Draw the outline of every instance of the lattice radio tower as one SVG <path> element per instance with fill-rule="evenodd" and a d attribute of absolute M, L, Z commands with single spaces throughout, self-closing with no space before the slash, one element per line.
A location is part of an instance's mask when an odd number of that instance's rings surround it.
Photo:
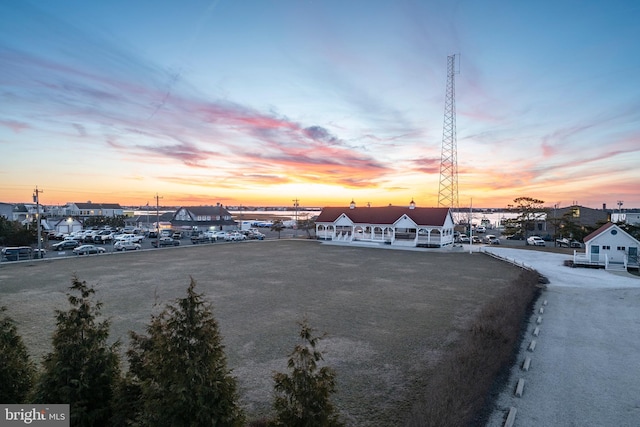
<path fill-rule="evenodd" d="M 438 207 L 450 207 L 455 221 L 459 210 L 458 185 L 457 147 L 456 124 L 455 95 L 455 76 L 456 72 L 455 61 L 456 54 L 447 57 L 447 79 L 443 131 L 440 171 L 440 177 L 438 199 Z"/>

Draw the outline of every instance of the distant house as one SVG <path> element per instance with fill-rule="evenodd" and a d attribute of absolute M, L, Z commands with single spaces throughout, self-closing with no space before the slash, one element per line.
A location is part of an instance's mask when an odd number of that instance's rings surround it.
<path fill-rule="evenodd" d="M 632 211 L 627 211 L 623 213 L 611 213 L 611 222 L 622 222 L 628 224 L 637 226 L 640 225 L 640 212 Z"/>
<path fill-rule="evenodd" d="M 71 218 L 64 218 L 52 221 L 49 224 L 55 232 L 60 233 L 69 234 L 77 231 L 81 231 L 83 228 L 83 223 L 77 219 Z"/>
<path fill-rule="evenodd" d="M 6 203 L 0 202 L 0 217 L 3 217 L 8 220 L 13 220 L 13 212 L 14 204 L 10 203 Z"/>
<path fill-rule="evenodd" d="M 412 200 L 408 206 L 364 207 L 357 208 L 353 200 L 349 207 L 324 207 L 315 221 L 316 227 L 316 235 L 318 239 L 352 243 L 359 242 L 386 244 L 395 246 L 430 247 L 443 247 L 454 244 L 454 222 L 449 208 L 418 208 Z"/>
<path fill-rule="evenodd" d="M 64 212 L 60 212 L 61 216 L 67 216 L 85 218 L 101 216 L 106 217 L 115 217 L 124 215 L 124 210 L 118 203 L 99 203 L 85 202 L 87 203 L 70 202 L 63 208 Z"/>
<path fill-rule="evenodd" d="M 612 269 L 625 270 L 629 267 L 638 267 L 638 250 L 640 247 L 640 242 L 626 232 L 618 226 L 609 222 L 584 238 L 585 247 L 585 253 L 574 252 L 574 265 L 595 266 L 603 266 L 607 269 Z"/>
<path fill-rule="evenodd" d="M 187 206 L 178 208 L 174 214 L 170 221 L 173 229 L 178 230 L 200 231 L 215 230 L 226 230 L 236 228 L 236 224 L 232 217 L 231 213 L 221 205 L 217 204 L 216 206 Z"/>
<path fill-rule="evenodd" d="M 548 210 L 546 229 L 550 236 L 559 237 L 573 237 L 567 230 L 566 223 L 569 221 L 574 224 L 574 227 L 581 230 L 584 234 L 610 220 L 609 219 L 609 212 L 604 209 L 594 209 L 582 206 L 573 205 L 562 208 L 552 208 Z"/>

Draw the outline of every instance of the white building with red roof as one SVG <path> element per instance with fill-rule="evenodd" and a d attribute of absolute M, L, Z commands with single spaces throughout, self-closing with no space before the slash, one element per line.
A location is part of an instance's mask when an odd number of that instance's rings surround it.
<path fill-rule="evenodd" d="M 574 252 L 574 265 L 604 266 L 607 269 L 613 269 L 626 270 L 629 266 L 634 267 L 638 267 L 638 250 L 640 247 L 640 242 L 617 225 L 613 223 L 609 222 L 584 238 L 585 248 L 585 253 Z"/>
<path fill-rule="evenodd" d="M 422 208 L 416 207 L 413 199 L 409 206 L 359 207 L 352 201 L 349 207 L 324 207 L 315 221 L 317 239 L 341 242 L 361 242 L 387 244 L 394 246 L 405 246 L 438 248 L 453 245 L 454 241 L 454 222 L 449 208 Z"/>

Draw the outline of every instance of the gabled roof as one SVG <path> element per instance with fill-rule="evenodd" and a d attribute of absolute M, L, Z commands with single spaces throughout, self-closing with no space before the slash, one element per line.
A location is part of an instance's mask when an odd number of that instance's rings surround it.
<path fill-rule="evenodd" d="M 612 222 L 608 222 L 599 228 L 595 231 L 586 236 L 584 239 L 585 245 L 589 241 L 594 239 L 608 230 L 614 228 L 618 230 L 625 235 L 634 240 L 637 240 L 621 228 Z"/>
<path fill-rule="evenodd" d="M 182 209 L 184 209 L 195 215 L 199 215 L 222 216 L 229 216 L 231 215 L 229 211 L 220 205 L 214 206 L 182 206 L 175 211 L 178 212 Z"/>
<path fill-rule="evenodd" d="M 115 203 L 78 203 L 74 202 L 73 204 L 75 205 L 80 209 L 86 210 L 87 209 L 122 209 L 122 208 L 119 204 Z"/>
<path fill-rule="evenodd" d="M 371 224 L 392 225 L 405 214 L 414 222 L 418 225 L 422 225 L 443 226 L 449 213 L 449 208 L 420 208 L 416 207 L 412 209 L 405 206 L 387 206 L 385 207 L 366 207 L 362 208 L 336 207 L 327 207 L 323 208 L 320 214 L 316 219 L 316 223 L 321 222 L 331 223 L 338 219 L 342 214 L 346 215 L 353 223 L 360 224 Z"/>

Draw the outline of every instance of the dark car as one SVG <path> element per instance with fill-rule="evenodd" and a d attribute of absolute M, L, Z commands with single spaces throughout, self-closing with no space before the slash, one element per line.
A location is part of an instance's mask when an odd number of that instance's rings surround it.
<path fill-rule="evenodd" d="M 33 248 L 26 246 L 19 247 L 8 247 L 3 249 L 2 252 L 3 257 L 10 261 L 27 260 L 33 258 Z"/>
<path fill-rule="evenodd" d="M 73 249 L 73 253 L 76 255 L 80 255 L 99 254 L 104 253 L 106 252 L 105 248 L 92 245 L 82 245 Z"/>
<path fill-rule="evenodd" d="M 152 246 L 157 247 L 175 246 L 179 246 L 181 242 L 170 237 L 162 237 L 158 240 L 153 240 L 152 242 Z"/>
<path fill-rule="evenodd" d="M 79 246 L 79 242 L 75 240 L 63 240 L 62 242 L 56 243 L 51 246 L 51 249 L 55 251 L 61 251 L 75 248 Z"/>

